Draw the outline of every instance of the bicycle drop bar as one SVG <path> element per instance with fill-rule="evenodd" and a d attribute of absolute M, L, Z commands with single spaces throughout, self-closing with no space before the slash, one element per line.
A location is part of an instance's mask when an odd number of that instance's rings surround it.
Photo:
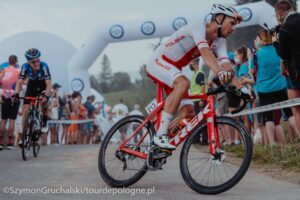
<path fill-rule="evenodd" d="M 247 99 L 243 98 L 242 94 L 241 93 L 235 86 L 229 85 L 222 85 L 219 80 L 217 76 L 216 78 L 213 79 L 213 82 L 217 85 L 219 85 L 215 88 L 209 89 L 207 93 L 205 94 L 209 95 L 213 95 L 224 92 L 230 93 L 234 95 L 236 97 L 242 100 L 242 105 L 237 109 L 231 112 L 231 114 L 235 114 L 239 112 L 240 112 L 246 108 L 248 102 Z"/>

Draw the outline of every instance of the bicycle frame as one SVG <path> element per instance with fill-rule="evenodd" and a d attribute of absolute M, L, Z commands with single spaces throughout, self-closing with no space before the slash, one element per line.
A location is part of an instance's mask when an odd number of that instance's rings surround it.
<path fill-rule="evenodd" d="M 39 106 L 41 98 L 39 98 L 39 96 L 37 97 L 23 97 L 19 99 L 28 100 L 30 101 L 30 112 L 28 116 L 28 119 L 32 120 L 34 119 L 34 115 L 35 113 L 33 112 L 38 111 L 39 113 Z"/>
<path fill-rule="evenodd" d="M 171 145 L 179 146 L 190 134 L 192 134 L 196 127 L 200 126 L 205 119 L 207 121 L 208 131 L 208 140 L 210 153 L 213 155 L 216 154 L 217 147 L 220 147 L 220 141 L 218 131 L 214 124 L 216 115 L 215 110 L 214 103 L 215 105 L 214 96 L 211 95 L 209 96 L 205 93 L 197 95 L 192 95 L 187 98 L 192 99 L 201 99 L 206 101 L 206 105 L 203 111 L 199 112 L 177 135 L 170 140 Z M 157 107 L 150 113 L 146 119 L 126 140 L 121 143 L 119 147 L 121 151 L 134 155 L 143 159 L 147 159 L 147 153 L 140 152 L 126 147 L 126 144 L 149 122 L 156 116 L 156 119 L 151 122 L 156 125 L 156 129 L 157 131 L 160 125 L 161 116 L 165 103 L 163 100 L 163 91 L 164 87 L 158 83 L 157 86 Z M 136 144 L 140 145 L 145 138 L 149 133 L 147 130 Z"/>

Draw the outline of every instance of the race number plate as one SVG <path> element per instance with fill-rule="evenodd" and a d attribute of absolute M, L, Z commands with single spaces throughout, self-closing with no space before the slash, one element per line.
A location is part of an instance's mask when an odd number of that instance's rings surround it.
<path fill-rule="evenodd" d="M 149 114 L 153 111 L 154 111 L 157 106 L 157 101 L 158 100 L 154 99 L 145 107 L 147 113 Z"/>

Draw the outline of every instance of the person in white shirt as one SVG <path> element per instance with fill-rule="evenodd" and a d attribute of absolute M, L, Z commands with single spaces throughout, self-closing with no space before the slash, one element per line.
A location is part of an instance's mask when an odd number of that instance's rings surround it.
<path fill-rule="evenodd" d="M 118 104 L 115 105 L 112 110 L 112 118 L 115 123 L 122 119 L 123 118 L 127 116 L 128 116 L 128 108 L 124 103 L 123 99 L 121 98 Z M 123 125 L 125 126 L 120 127 L 119 131 L 120 131 L 121 136 L 121 140 L 124 141 L 126 138 L 127 126 Z"/>
<path fill-rule="evenodd" d="M 128 107 L 124 104 L 124 100 L 122 99 L 120 99 L 119 103 L 114 106 L 112 110 L 113 120 L 116 122 L 125 117 L 128 116 L 129 110 L 128 112 Z"/>
<path fill-rule="evenodd" d="M 143 115 L 143 114 L 140 110 L 140 105 L 139 104 L 135 104 L 134 107 L 134 109 L 128 114 L 131 115 Z"/>

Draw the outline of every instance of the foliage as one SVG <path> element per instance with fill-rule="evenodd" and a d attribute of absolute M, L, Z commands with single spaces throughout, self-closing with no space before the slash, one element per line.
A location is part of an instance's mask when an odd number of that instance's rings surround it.
<path fill-rule="evenodd" d="M 239 5 L 243 4 L 257 2 L 262 0 L 236 0 L 237 4 Z M 297 0 L 289 0 L 294 7 L 296 11 L 297 9 Z M 278 0 L 266 0 L 266 3 L 267 1 L 270 5 L 274 6 Z"/>

